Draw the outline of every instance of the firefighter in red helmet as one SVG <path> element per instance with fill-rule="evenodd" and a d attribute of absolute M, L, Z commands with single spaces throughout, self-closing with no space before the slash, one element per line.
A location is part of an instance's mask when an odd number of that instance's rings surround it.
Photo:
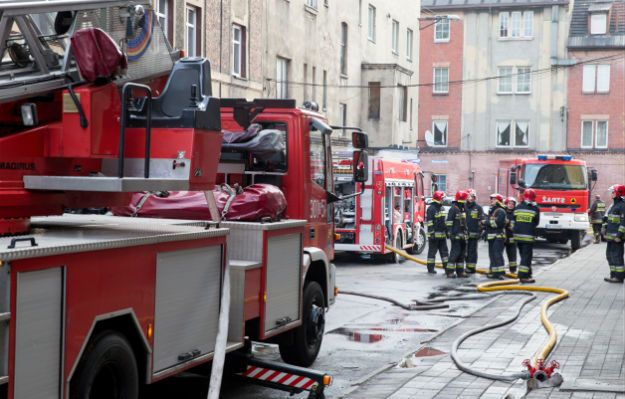
<path fill-rule="evenodd" d="M 432 202 L 429 206 L 426 213 L 426 220 L 428 243 L 427 268 L 429 274 L 436 274 L 435 268 L 436 254 L 440 251 L 440 256 L 444 267 L 447 268 L 448 258 L 449 254 L 446 240 L 447 236 L 447 230 L 445 222 L 445 213 L 442 207 L 445 193 L 441 191 L 435 191 L 432 197 Z"/>
<path fill-rule="evenodd" d="M 490 268 L 489 278 L 500 279 L 504 279 L 505 270 L 503 254 L 504 249 L 506 214 L 503 202 L 504 199 L 502 195 L 495 193 L 490 195 L 490 207 L 488 219 L 484 221 L 489 248 Z"/>
<path fill-rule="evenodd" d="M 465 204 L 465 211 L 467 218 L 467 228 L 469 237 L 467 243 L 466 266 L 466 273 L 471 274 L 475 273 L 478 259 L 478 243 L 482 232 L 481 221 L 483 220 L 484 214 L 482 207 L 477 202 L 477 195 L 474 189 L 467 190 L 468 196 L 467 201 Z"/>
<path fill-rule="evenodd" d="M 613 283 L 623 283 L 625 276 L 624 247 L 625 233 L 625 185 L 615 185 L 611 187 L 613 203 L 607 213 L 605 229 L 606 233 L 605 238 L 607 242 L 606 255 L 610 269 L 610 277 L 603 280 Z"/>
<path fill-rule="evenodd" d="M 457 191 L 452 206 L 448 213 L 446 223 L 451 240 L 451 248 L 448 265 L 446 269 L 446 274 L 448 278 L 463 277 L 468 277 L 464 268 L 465 257 L 468 235 L 465 210 L 464 206 L 468 196 L 467 191 Z"/>
<path fill-rule="evenodd" d="M 506 208 L 506 226 L 505 231 L 506 235 L 505 240 L 505 251 L 507 255 L 508 261 L 508 266 L 510 273 L 517 273 L 517 246 L 514 239 L 513 229 L 514 227 L 514 212 L 517 205 L 517 200 L 513 197 L 509 197 L 505 199 L 504 204 Z"/>
<path fill-rule="evenodd" d="M 535 202 L 536 194 L 533 189 L 526 189 L 524 192 L 524 201 L 515 208 L 514 215 L 514 238 L 520 254 L 520 261 L 518 277 L 522 283 L 533 283 L 532 272 L 532 267 L 533 247 L 535 236 L 536 228 L 539 223 L 540 217 L 540 211 Z"/>

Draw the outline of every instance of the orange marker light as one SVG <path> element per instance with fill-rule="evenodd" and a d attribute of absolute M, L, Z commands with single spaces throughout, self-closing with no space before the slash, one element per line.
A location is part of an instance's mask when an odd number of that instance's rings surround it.
<path fill-rule="evenodd" d="M 148 340 L 151 340 L 153 335 L 153 326 L 150 322 L 150 324 L 148 324 L 147 332 L 147 336 Z"/>
<path fill-rule="evenodd" d="M 325 386 L 328 386 L 332 384 L 332 377 L 328 375 L 324 375 L 322 381 Z"/>
<path fill-rule="evenodd" d="M 336 297 L 339 293 L 340 292 L 338 287 L 335 286 L 334 289 L 334 296 Z"/>

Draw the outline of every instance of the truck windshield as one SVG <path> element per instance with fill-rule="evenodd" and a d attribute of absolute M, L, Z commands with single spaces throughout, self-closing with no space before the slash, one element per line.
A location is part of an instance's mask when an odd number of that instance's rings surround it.
<path fill-rule="evenodd" d="M 585 166 L 577 165 L 549 164 L 526 164 L 523 171 L 523 175 L 526 187 L 531 188 L 565 190 L 584 190 L 587 186 L 587 176 Z"/>

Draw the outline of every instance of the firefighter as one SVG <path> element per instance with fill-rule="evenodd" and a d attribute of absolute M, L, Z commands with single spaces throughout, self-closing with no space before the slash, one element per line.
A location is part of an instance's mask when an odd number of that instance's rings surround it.
<path fill-rule="evenodd" d="M 625 231 L 625 185 L 615 185 L 611 187 L 613 201 L 612 205 L 607 213 L 605 228 L 605 238 L 607 242 L 606 256 L 610 267 L 610 277 L 603 280 L 613 283 L 623 283 L 625 276 L 624 247 Z"/>
<path fill-rule="evenodd" d="M 486 276 L 494 279 L 504 279 L 505 270 L 503 254 L 504 248 L 506 213 L 504 209 L 503 196 L 499 194 L 495 193 L 490 195 L 490 208 L 487 220 L 483 222 L 485 226 L 489 249 L 490 271 Z"/>
<path fill-rule="evenodd" d="M 446 224 L 451 240 L 451 248 L 448 265 L 446 268 L 446 274 L 448 278 L 463 277 L 468 277 L 464 269 L 465 256 L 467 240 L 468 236 L 465 210 L 464 205 L 467 199 L 468 195 L 466 191 L 457 191 L 452 206 L 449 211 L 447 217 Z"/>
<path fill-rule="evenodd" d="M 447 268 L 449 254 L 446 240 L 447 236 L 447 230 L 445 222 L 445 213 L 443 209 L 443 200 L 446 194 L 441 191 L 436 191 L 433 195 L 432 202 L 429 206 L 426 213 L 426 220 L 428 243 L 428 248 L 427 265 L 428 273 L 432 274 L 436 274 L 435 266 L 436 254 L 439 252 L 444 267 Z"/>
<path fill-rule="evenodd" d="M 513 231 L 514 225 L 514 213 L 517 202 L 516 198 L 512 197 L 508 197 L 504 203 L 506 209 L 505 246 L 505 250 L 507 255 L 508 261 L 508 266 L 510 273 L 516 273 L 517 269 L 517 246 L 515 242 Z"/>
<path fill-rule="evenodd" d="M 466 262 L 466 273 L 471 274 L 476 273 L 476 268 L 478 257 L 478 244 L 481 234 L 481 222 L 484 216 L 483 208 L 477 202 L 476 190 L 472 189 L 467 190 L 468 196 L 467 201 L 465 204 L 465 211 L 467 219 L 467 226 L 468 236 Z"/>
<path fill-rule="evenodd" d="M 605 215 L 606 208 L 605 203 L 601 199 L 601 197 L 598 193 L 595 197 L 595 200 L 588 211 L 592 226 L 593 230 L 594 239 L 595 239 L 594 243 L 600 243 L 601 239 L 601 228 L 603 223 L 603 219 Z"/>
<path fill-rule="evenodd" d="M 535 282 L 532 277 L 532 267 L 533 247 L 536 229 L 540 219 L 540 212 L 535 202 L 536 194 L 533 189 L 526 189 L 524 192 L 524 201 L 515 208 L 514 213 L 514 225 L 513 229 L 515 242 L 518 247 L 520 255 L 520 261 L 518 277 L 521 283 L 531 283 Z"/>

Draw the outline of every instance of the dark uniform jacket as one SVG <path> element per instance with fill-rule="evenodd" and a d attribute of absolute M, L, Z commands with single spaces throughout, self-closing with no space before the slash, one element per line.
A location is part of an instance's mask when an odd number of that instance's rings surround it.
<path fill-rule="evenodd" d="M 508 209 L 507 207 L 505 208 L 506 214 L 506 225 L 505 229 L 506 237 L 506 242 L 511 243 L 515 242 L 514 241 L 514 236 L 513 231 L 515 219 L 514 221 L 514 215 L 515 209 Z"/>
<path fill-rule="evenodd" d="M 535 236 L 536 228 L 540 220 L 540 209 L 533 203 L 524 201 L 515 208 L 514 213 L 514 225 L 513 229 L 514 235 L 515 242 L 534 242 Z"/>
<path fill-rule="evenodd" d="M 484 215 L 482 207 L 475 202 L 465 202 L 465 210 L 467 223 L 467 227 L 469 238 L 479 238 L 481 231 L 481 227 L 480 223 Z"/>
<path fill-rule="evenodd" d="M 466 216 L 463 206 L 458 204 L 459 203 L 454 202 L 448 213 L 446 223 L 451 239 L 459 239 L 463 240 L 467 239 L 468 235 L 467 229 Z"/>
<path fill-rule="evenodd" d="M 606 230 L 605 239 L 608 241 L 613 241 L 618 238 L 623 240 L 625 233 L 625 202 L 620 198 L 616 198 L 613 204 L 610 208 L 607 215 L 606 220 Z"/>
<path fill-rule="evenodd" d="M 447 230 L 445 222 L 445 214 L 441 203 L 435 201 L 434 200 L 427 210 L 426 215 L 427 237 L 430 239 L 438 238 L 441 239 L 446 239 Z"/>
<path fill-rule="evenodd" d="M 603 219 L 605 215 L 606 209 L 605 203 L 601 200 L 597 200 L 593 202 L 593 203 L 589 211 L 591 222 L 593 224 L 599 224 L 603 223 Z"/>
<path fill-rule="evenodd" d="M 504 231 L 506 220 L 506 212 L 500 205 L 496 205 L 491 207 L 489 211 L 489 217 L 486 223 L 486 232 L 488 240 L 493 240 L 499 238 L 504 239 L 505 235 Z"/>

